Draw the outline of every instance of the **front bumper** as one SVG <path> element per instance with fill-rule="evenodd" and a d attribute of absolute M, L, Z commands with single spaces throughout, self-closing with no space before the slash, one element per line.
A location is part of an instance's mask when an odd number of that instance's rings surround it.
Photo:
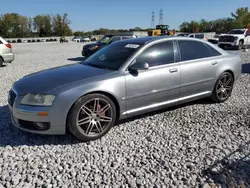
<path fill-rule="evenodd" d="M 15 55 L 12 53 L 8 53 L 6 54 L 2 54 L 3 59 L 5 63 L 12 63 L 10 62 L 14 61 Z"/>
<path fill-rule="evenodd" d="M 43 134 L 53 135 L 57 135 L 66 134 L 65 125 L 60 125 L 54 124 L 53 116 L 53 112 L 51 107 L 43 107 L 33 106 L 21 105 L 20 102 L 22 97 L 16 96 L 14 103 L 10 103 L 10 96 L 9 94 L 8 104 L 11 116 L 11 120 L 13 125 L 18 128 L 25 131 L 34 133 Z M 42 129 L 37 126 L 36 123 L 38 123 L 44 125 L 44 128 Z M 44 115 L 44 111 L 45 112 L 49 113 L 46 115 Z"/>
<path fill-rule="evenodd" d="M 218 45 L 219 47 L 223 47 L 226 48 L 224 47 L 233 48 L 238 46 L 237 42 L 218 42 Z"/>

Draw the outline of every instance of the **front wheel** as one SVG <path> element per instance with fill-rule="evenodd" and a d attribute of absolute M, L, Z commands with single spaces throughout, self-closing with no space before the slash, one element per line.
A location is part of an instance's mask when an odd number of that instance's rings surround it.
<path fill-rule="evenodd" d="M 83 141 L 88 141 L 95 140 L 105 135 L 116 122 L 116 107 L 112 100 L 108 97 L 104 95 L 100 94 L 90 94 L 85 96 L 84 96 L 77 101 L 73 106 L 69 114 L 67 121 L 67 125 L 71 133 L 79 139 Z"/>
<path fill-rule="evenodd" d="M 220 76 L 215 85 L 214 88 L 212 96 L 212 100 L 215 102 L 223 102 L 227 100 L 230 96 L 232 92 L 234 83 L 234 79 L 232 74 L 228 72 L 225 72 Z"/>
<path fill-rule="evenodd" d="M 3 61 L 1 57 L 0 58 L 0 67 L 4 66 L 3 65 Z"/>
<path fill-rule="evenodd" d="M 243 47 L 243 41 L 239 41 L 238 50 L 241 50 Z"/>

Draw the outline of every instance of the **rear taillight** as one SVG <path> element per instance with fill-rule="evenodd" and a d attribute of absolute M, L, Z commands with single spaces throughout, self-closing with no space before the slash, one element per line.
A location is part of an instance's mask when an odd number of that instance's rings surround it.
<path fill-rule="evenodd" d="M 8 48 L 11 48 L 12 47 L 11 44 L 6 44 L 4 45 Z"/>

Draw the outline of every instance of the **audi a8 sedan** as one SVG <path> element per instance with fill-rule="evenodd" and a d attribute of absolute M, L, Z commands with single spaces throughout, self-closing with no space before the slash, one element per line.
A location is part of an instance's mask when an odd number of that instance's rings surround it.
<path fill-rule="evenodd" d="M 25 131 L 42 134 L 66 134 L 68 130 L 77 138 L 83 141 L 88 141 L 98 139 L 106 134 L 118 120 L 148 112 L 203 98 L 208 98 L 217 103 L 225 102 L 230 96 L 234 85 L 241 73 L 241 67 L 242 61 L 239 55 L 227 52 L 220 48 L 206 41 L 193 38 L 169 36 L 161 36 L 157 37 L 146 37 L 117 41 L 103 48 L 81 62 L 45 70 L 25 76 L 15 82 L 9 92 L 8 101 L 12 122 L 17 127 Z"/>

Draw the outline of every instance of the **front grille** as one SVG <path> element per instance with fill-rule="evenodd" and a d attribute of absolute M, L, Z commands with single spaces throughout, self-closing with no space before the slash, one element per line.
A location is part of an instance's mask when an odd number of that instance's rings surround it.
<path fill-rule="evenodd" d="M 9 94 L 8 102 L 10 106 L 13 106 L 14 103 L 16 98 L 16 94 L 12 89 L 11 91 L 10 89 Z"/>
<path fill-rule="evenodd" d="M 219 38 L 219 42 L 234 42 L 234 37 L 232 36 L 220 36 Z"/>
<path fill-rule="evenodd" d="M 219 42 L 217 40 L 209 39 L 208 40 L 208 41 L 214 44 L 217 44 Z"/>

